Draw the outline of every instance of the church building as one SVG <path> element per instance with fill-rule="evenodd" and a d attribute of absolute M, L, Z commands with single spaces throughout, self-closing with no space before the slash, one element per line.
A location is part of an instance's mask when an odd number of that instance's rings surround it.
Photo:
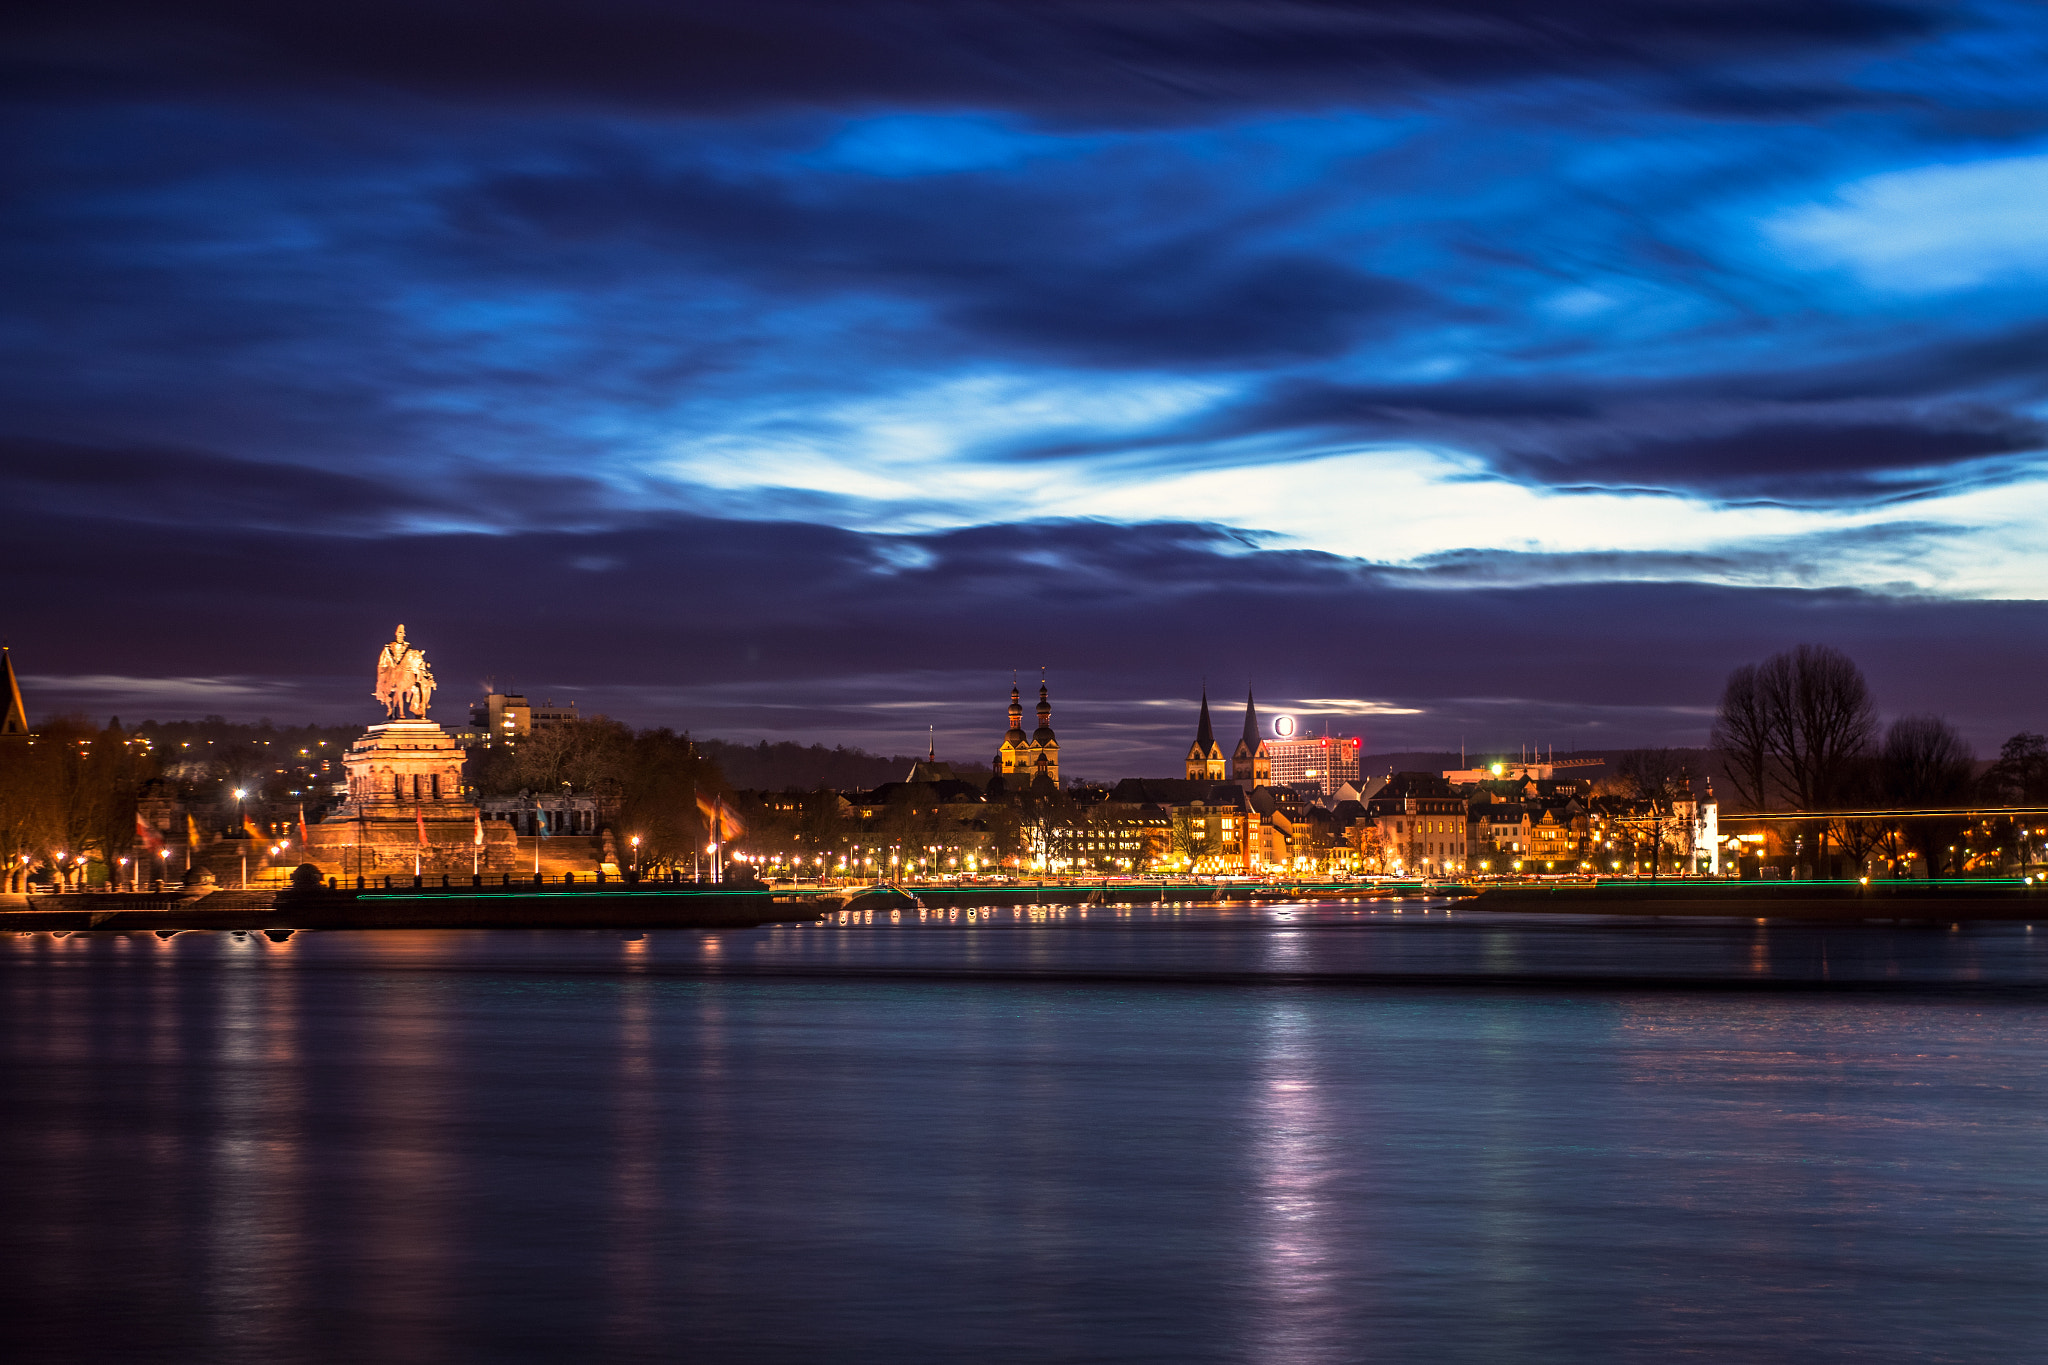
<path fill-rule="evenodd" d="M 1036 710 L 1038 727 L 1027 737 L 1021 726 L 1023 715 L 1018 688 L 1013 684 L 1008 713 L 1009 726 L 993 764 L 995 772 L 1013 786 L 1022 786 L 1044 776 L 1055 788 L 1059 785 L 1059 744 L 1050 725 L 1051 709 L 1048 687 L 1043 678 Z"/>
<path fill-rule="evenodd" d="M 1197 732 L 1186 759 L 1185 774 L 1188 781 L 1237 782 L 1248 789 L 1272 785 L 1271 756 L 1260 732 L 1254 700 L 1249 689 L 1243 732 L 1234 752 L 1227 758 L 1215 736 L 1204 686 Z"/>

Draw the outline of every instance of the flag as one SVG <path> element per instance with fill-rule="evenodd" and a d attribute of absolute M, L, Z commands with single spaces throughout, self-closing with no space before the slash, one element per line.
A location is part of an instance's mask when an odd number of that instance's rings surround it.
<path fill-rule="evenodd" d="M 266 840 L 270 837 L 263 833 L 249 816 L 245 815 L 243 819 L 243 830 L 251 838 L 260 842 Z"/>
<path fill-rule="evenodd" d="M 310 839 L 303 804 L 299 808 L 299 830 L 301 837 L 301 843 L 302 849 L 310 845 Z"/>
<path fill-rule="evenodd" d="M 481 818 L 481 814 L 479 810 L 475 815 L 475 824 L 473 842 L 475 846 L 482 847 L 485 843 L 485 833 Z"/>
<path fill-rule="evenodd" d="M 416 807 L 415 812 L 419 846 L 425 847 L 428 843 L 427 835 L 424 826 L 423 814 L 420 808 Z"/>
<path fill-rule="evenodd" d="M 706 797 L 699 793 L 697 800 L 699 810 L 705 820 L 707 828 L 715 842 L 723 843 L 744 834 L 746 827 L 729 805 L 720 797 Z"/>
<path fill-rule="evenodd" d="M 146 850 L 154 851 L 163 848 L 164 841 L 159 832 L 145 820 L 139 810 L 136 814 L 136 837 Z"/>
<path fill-rule="evenodd" d="M 199 833 L 195 818 L 188 812 L 186 816 L 188 847 L 195 846 L 200 842 Z"/>
<path fill-rule="evenodd" d="M 538 837 L 543 839 L 550 837 L 550 833 L 547 812 L 536 807 L 535 812 Z"/>

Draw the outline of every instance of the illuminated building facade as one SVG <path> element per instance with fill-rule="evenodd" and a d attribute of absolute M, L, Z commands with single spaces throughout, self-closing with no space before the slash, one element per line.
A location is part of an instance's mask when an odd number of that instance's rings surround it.
<path fill-rule="evenodd" d="M 1468 862 L 1468 802 L 1435 774 L 1406 772 L 1394 776 L 1366 805 L 1367 816 L 1377 825 L 1391 870 L 1398 875 L 1439 876 L 1463 874 Z"/>
<path fill-rule="evenodd" d="M 530 734 L 534 728 L 580 720 L 576 703 L 558 706 L 549 701 L 535 707 L 525 695 L 490 692 L 481 702 L 471 704 L 471 726 L 492 739 L 518 739 Z"/>
<path fill-rule="evenodd" d="M 1361 741 L 1358 737 L 1324 737 L 1316 738 L 1275 739 L 1266 742 L 1272 782 L 1312 791 L 1318 795 L 1333 793 L 1347 783 L 1356 786 L 1360 780 Z"/>
<path fill-rule="evenodd" d="M 993 764 L 994 771 L 1012 785 L 1031 783 L 1043 776 L 1056 788 L 1059 783 L 1059 744 L 1050 723 L 1051 711 L 1048 686 L 1043 679 L 1036 709 L 1038 725 L 1028 737 L 1021 727 L 1023 713 L 1018 688 L 1013 685 L 1008 712 L 1009 724 Z"/>

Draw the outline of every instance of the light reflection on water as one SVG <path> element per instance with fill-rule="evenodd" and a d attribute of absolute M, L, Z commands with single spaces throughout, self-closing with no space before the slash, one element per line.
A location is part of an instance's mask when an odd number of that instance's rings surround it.
<path fill-rule="evenodd" d="M 1493 920 L 1411 902 L 1399 919 L 1349 906 L 1135 908 L 692 933 L 536 933 L 0 937 L 0 1236 L 9 1301 L 0 1337 L 32 1354 L 220 1361 L 574 1359 L 1343 1361 L 1635 1360 L 1678 1353 L 1758 1361 L 2030 1358 L 2047 1335 L 2048 1187 L 2039 1153 L 2048 1103 L 2048 956 L 2024 927 L 1948 930 Z"/>

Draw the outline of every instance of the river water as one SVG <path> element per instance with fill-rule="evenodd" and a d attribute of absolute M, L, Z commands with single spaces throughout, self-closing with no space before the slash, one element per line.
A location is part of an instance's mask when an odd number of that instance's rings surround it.
<path fill-rule="evenodd" d="M 988 913 L 715 932 L 505 932 L 0 936 L 0 1343 L 13 1359 L 440 1361 L 2008 1361 L 2048 1359 L 2048 925 L 1906 927 L 1514 919 L 1405 907 L 1287 906 Z"/>

